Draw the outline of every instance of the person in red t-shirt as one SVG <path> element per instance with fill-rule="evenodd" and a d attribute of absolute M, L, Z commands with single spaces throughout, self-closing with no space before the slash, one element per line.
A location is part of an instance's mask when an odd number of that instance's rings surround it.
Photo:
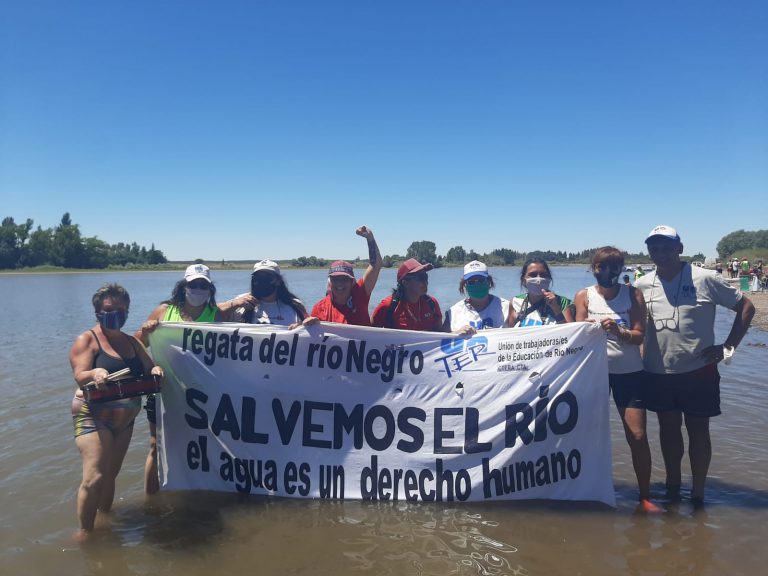
<path fill-rule="evenodd" d="M 399 267 L 397 275 L 397 287 L 393 290 L 393 294 L 383 299 L 374 311 L 372 318 L 372 325 L 378 327 L 426 331 L 442 331 L 442 316 L 438 302 L 427 294 L 428 286 L 428 276 L 427 272 L 434 267 L 430 264 L 421 264 L 415 259 L 409 259 Z"/>
<path fill-rule="evenodd" d="M 382 259 L 372 231 L 364 225 L 356 230 L 356 234 L 367 239 L 369 254 L 369 264 L 363 276 L 359 281 L 355 282 L 354 269 L 351 263 L 339 260 L 331 264 L 328 277 L 328 291 L 325 297 L 314 305 L 310 316 L 301 323 L 291 326 L 291 328 L 310 325 L 320 321 L 366 326 L 370 326 L 370 319 L 368 313 L 368 307 L 371 294 L 375 287 L 382 265 Z"/>

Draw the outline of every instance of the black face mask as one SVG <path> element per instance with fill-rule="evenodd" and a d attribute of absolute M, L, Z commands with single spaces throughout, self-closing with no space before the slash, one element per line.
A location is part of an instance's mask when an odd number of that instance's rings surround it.
<path fill-rule="evenodd" d="M 253 279 L 251 287 L 251 292 L 254 297 L 259 298 L 263 298 L 270 295 L 274 293 L 276 289 L 276 287 L 271 279 Z"/>
<path fill-rule="evenodd" d="M 602 273 L 592 273 L 596 281 L 599 286 L 605 288 L 610 288 L 615 287 L 618 283 L 619 278 L 619 274 L 614 274 L 609 270 L 607 270 Z"/>

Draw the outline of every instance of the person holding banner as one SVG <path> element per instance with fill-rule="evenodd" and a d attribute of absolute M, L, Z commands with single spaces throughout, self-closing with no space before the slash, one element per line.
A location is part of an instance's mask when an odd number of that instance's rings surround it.
<path fill-rule="evenodd" d="M 508 327 L 521 327 L 545 325 L 559 323 L 573 322 L 572 303 L 570 299 L 560 296 L 551 291 L 552 277 L 550 269 L 546 261 L 537 257 L 532 257 L 525 261 L 521 270 L 521 285 L 527 292 L 514 297 L 510 302 L 507 324 Z"/>
<path fill-rule="evenodd" d="M 134 335 L 146 346 L 149 347 L 149 334 L 157 328 L 159 322 L 219 322 L 224 320 L 224 313 L 217 308 L 215 297 L 216 289 L 210 277 L 210 269 L 202 264 L 193 264 L 186 268 L 184 278 L 176 283 L 169 299 L 157 306 Z M 154 394 L 148 396 L 145 407 L 150 430 L 150 448 L 145 464 L 145 493 L 149 495 L 159 491 L 159 485 L 157 465 L 156 432 L 156 399 Z M 244 304 L 249 300 L 243 296 L 229 301 L 229 308 Z"/>
<path fill-rule="evenodd" d="M 688 264 L 680 259 L 684 247 L 677 232 L 673 227 L 661 225 L 652 229 L 645 240 L 650 257 L 656 266 L 656 270 L 642 278 L 636 286 L 642 291 L 648 308 L 649 321 L 644 340 L 644 366 L 649 378 L 646 387 L 646 408 L 657 413 L 660 430 L 661 447 L 666 469 L 666 488 L 670 498 L 679 499 L 681 484 L 681 468 L 684 449 L 682 426 L 684 421 L 688 433 L 690 462 L 692 477 L 691 499 L 695 507 L 703 504 L 705 485 L 712 452 L 709 428 L 709 418 L 721 414 L 718 363 L 724 359 L 728 362 L 747 331 L 755 311 L 753 304 L 740 291 L 712 272 Z M 728 336 L 722 344 L 715 344 L 714 325 L 717 305 L 732 309 L 736 314 Z"/>
<path fill-rule="evenodd" d="M 278 264 L 270 260 L 263 260 L 255 263 L 251 277 L 251 288 L 250 293 L 243 294 L 230 301 L 225 305 L 231 311 L 226 318 L 230 321 L 251 324 L 268 324 L 290 326 L 303 321 L 308 315 L 304 305 L 287 287 L 283 278 Z M 244 302 L 242 306 L 236 306 L 235 302 Z"/>
<path fill-rule="evenodd" d="M 397 274 L 397 285 L 392 294 L 383 299 L 375 309 L 371 319 L 371 325 L 377 327 L 395 328 L 405 330 L 442 331 L 442 316 L 438 302 L 427 294 L 428 286 L 428 271 L 433 269 L 432 263 L 421 264 L 415 259 L 409 259 L 399 266 Z"/>
<path fill-rule="evenodd" d="M 505 326 L 509 310 L 509 301 L 490 294 L 490 290 L 494 287 L 493 279 L 484 263 L 476 260 L 464 265 L 464 273 L 459 285 L 459 292 L 468 297 L 454 304 L 446 313 L 442 331 L 448 332 L 472 330 L 472 332 L 488 328 L 497 328 Z"/>
<path fill-rule="evenodd" d="M 356 283 L 352 264 L 346 261 L 339 260 L 332 263 L 329 270 L 327 290 L 326 296 L 314 305 L 310 316 L 299 323 L 293 324 L 291 328 L 310 325 L 320 321 L 366 326 L 370 326 L 370 319 L 368 313 L 368 307 L 371 295 L 377 282 L 382 266 L 382 259 L 372 231 L 364 225 L 356 229 L 356 234 L 367 239 L 369 255 L 369 264 L 362 278 Z"/>
<path fill-rule="evenodd" d="M 593 255 L 591 269 L 597 283 L 578 292 L 575 297 L 576 321 L 591 321 L 599 323 L 607 335 L 609 386 L 622 421 L 626 439 L 630 448 L 634 470 L 639 488 L 639 509 L 646 512 L 658 512 L 662 510 L 650 500 L 651 455 L 646 433 L 646 413 L 643 394 L 645 376 L 640 348 L 645 334 L 647 313 L 642 293 L 635 288 L 619 282 L 619 277 L 624 266 L 624 254 L 614 247 L 607 246 L 598 249 Z"/>
<path fill-rule="evenodd" d="M 119 284 L 106 284 L 94 294 L 92 301 L 98 322 L 95 326 L 79 335 L 68 354 L 77 388 L 71 407 L 75 434 L 75 441 L 83 460 L 83 471 L 77 497 L 77 511 L 82 536 L 93 530 L 97 511 L 108 512 L 113 504 L 116 478 L 120 470 L 132 436 L 135 418 L 141 412 L 141 397 L 133 397 L 95 403 L 87 401 L 83 393 L 87 383 L 101 390 L 107 387 L 111 375 L 127 371 L 134 379 L 152 375 L 163 378 L 163 369 L 155 365 L 139 341 L 121 330 L 127 318 L 130 301 L 129 293 Z"/>

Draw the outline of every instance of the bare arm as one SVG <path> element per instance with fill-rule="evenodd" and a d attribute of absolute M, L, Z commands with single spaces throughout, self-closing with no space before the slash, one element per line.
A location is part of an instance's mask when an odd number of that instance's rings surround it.
<path fill-rule="evenodd" d="M 356 234 L 367 239 L 369 254 L 369 264 L 363 276 L 365 288 L 370 297 L 376 285 L 382 266 L 382 260 L 377 243 L 371 230 L 365 226 L 362 226 L 356 230 Z"/>
<path fill-rule="evenodd" d="M 75 341 L 69 353 L 69 359 L 73 372 L 74 379 L 80 388 L 89 382 L 94 381 L 98 384 L 103 384 L 106 380 L 108 374 L 107 370 L 100 368 L 91 368 L 93 363 L 96 352 L 94 346 L 93 335 L 89 332 L 83 332 Z"/>
<path fill-rule="evenodd" d="M 715 345 L 708 347 L 702 351 L 701 355 L 709 362 L 718 362 L 724 359 L 725 355 L 725 348 L 735 348 L 742 340 L 748 329 L 755 312 L 754 304 L 744 295 L 733 309 L 736 314 L 735 318 L 728 336 L 723 345 Z"/>
<path fill-rule="evenodd" d="M 574 301 L 576 312 L 575 321 L 579 322 L 583 321 L 587 321 L 588 317 L 587 302 L 587 289 L 582 289 L 575 295 Z"/>
<path fill-rule="evenodd" d="M 724 345 L 728 347 L 737 347 L 746 333 L 755 314 L 755 308 L 753 303 L 746 297 L 742 297 L 738 304 L 733 309 L 736 313 L 731 330 L 725 341 Z"/>
<path fill-rule="evenodd" d="M 134 335 L 145 347 L 149 347 L 149 334 L 156 329 L 158 324 L 164 316 L 168 306 L 167 304 L 161 304 L 156 307 L 147 319 L 135 333 Z"/>
<path fill-rule="evenodd" d="M 506 326 L 510 328 L 514 327 L 517 322 L 517 314 L 514 308 L 512 299 L 509 300 L 508 314 Z"/>

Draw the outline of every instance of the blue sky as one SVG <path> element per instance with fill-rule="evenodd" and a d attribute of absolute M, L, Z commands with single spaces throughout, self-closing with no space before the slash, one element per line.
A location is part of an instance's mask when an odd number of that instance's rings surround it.
<path fill-rule="evenodd" d="M 383 254 L 404 253 L 412 240 L 433 240 L 441 254 L 456 244 L 482 253 L 496 248 L 578 250 L 610 243 L 630 251 L 642 251 L 645 234 L 657 223 L 677 226 L 689 253 L 713 254 L 717 241 L 729 231 L 768 229 L 768 2 L 378 1 L 185 1 L 77 2 L 0 0 L 0 215 L 54 227 L 67 210 L 86 236 L 158 246 L 170 259 L 279 259 L 313 255 L 327 258 L 365 256 L 364 241 L 354 235 L 355 226 L 367 224 L 374 230 Z"/>

